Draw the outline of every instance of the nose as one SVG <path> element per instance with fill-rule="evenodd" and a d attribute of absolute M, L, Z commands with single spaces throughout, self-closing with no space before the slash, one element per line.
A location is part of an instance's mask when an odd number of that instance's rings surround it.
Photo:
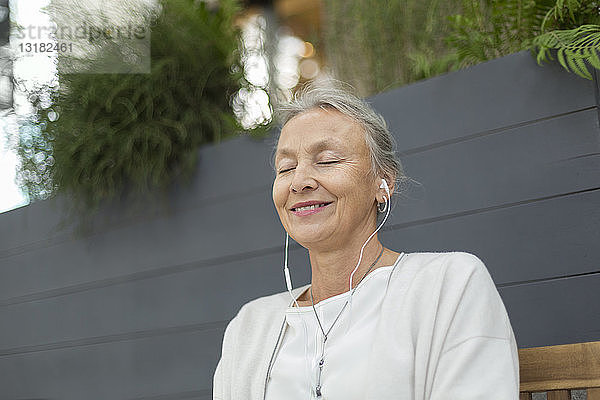
<path fill-rule="evenodd" d="M 310 167 L 303 167 L 299 165 L 294 169 L 293 176 L 290 186 L 290 191 L 294 193 L 313 190 L 317 188 L 318 184 L 312 175 Z"/>

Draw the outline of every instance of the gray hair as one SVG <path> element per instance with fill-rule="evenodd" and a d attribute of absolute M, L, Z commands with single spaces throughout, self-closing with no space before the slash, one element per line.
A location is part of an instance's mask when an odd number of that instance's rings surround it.
<path fill-rule="evenodd" d="M 351 86 L 335 79 L 330 78 L 322 81 L 313 81 L 307 84 L 295 93 L 291 101 L 278 106 L 276 112 L 277 118 L 282 127 L 297 115 L 315 108 L 333 108 L 358 122 L 364 129 L 366 144 L 371 156 L 371 171 L 374 176 L 383 176 L 389 183 L 393 179 L 394 187 L 398 188 L 399 181 L 406 179 L 401 162 L 397 157 L 395 149 L 396 145 L 394 138 L 388 129 L 387 124 L 383 117 L 379 114 L 366 102 L 353 93 Z"/>

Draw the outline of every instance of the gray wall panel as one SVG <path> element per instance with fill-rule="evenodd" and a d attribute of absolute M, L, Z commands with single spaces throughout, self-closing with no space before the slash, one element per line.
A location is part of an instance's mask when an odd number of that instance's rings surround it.
<path fill-rule="evenodd" d="M 83 346 L 11 355 L 0 357 L 0 398 L 8 400 L 34 398 L 64 400 L 127 400 L 142 397 L 190 392 L 195 392 L 197 397 L 211 393 L 212 377 L 219 355 L 223 327 L 200 331 L 185 331 L 162 335 Z"/>
<path fill-rule="evenodd" d="M 140 272 L 168 265 L 172 265 L 251 252 L 280 245 L 283 231 L 272 205 L 270 191 L 241 198 L 233 198 L 194 209 L 185 214 L 177 214 L 169 218 L 156 218 L 133 225 L 128 225 L 89 238 L 66 242 L 2 259 L 5 277 L 0 281 L 0 295 L 2 300 L 20 293 L 25 294 L 84 282 Z M 70 257 L 68 263 L 63 262 L 66 254 Z M 250 234 L 256 228 L 261 234 Z"/>
<path fill-rule="evenodd" d="M 476 254 L 484 261 L 497 285 L 600 271 L 600 221 L 600 189 L 576 194 L 532 202 L 449 217 L 416 224 L 400 224 L 384 231 L 382 235 L 383 242 L 391 248 L 415 251 L 466 251 Z M 396 212 L 402 212 L 400 206 Z"/>
<path fill-rule="evenodd" d="M 63 197 L 58 197 L 24 206 L 1 214 L 0 245 L 0 257 L 17 252 L 27 251 L 30 246 L 37 247 L 53 241 L 57 236 L 64 240 L 69 236 L 64 232 L 71 232 L 73 227 L 67 227 L 61 230 L 58 226 L 60 219 L 60 210 L 65 206 Z"/>
<path fill-rule="evenodd" d="M 577 277 L 564 278 L 543 282 L 523 284 L 500 288 L 499 291 L 504 302 L 520 348 L 593 341 L 600 341 L 600 273 L 592 275 Z"/>
<path fill-rule="evenodd" d="M 42 345 L 112 335 L 171 328 L 180 325 L 209 324 L 215 321 L 227 321 L 235 315 L 242 304 L 260 296 L 285 290 L 284 276 L 282 269 L 282 254 L 278 252 L 267 256 L 251 257 L 233 262 L 191 269 L 184 272 L 128 282 L 0 307 L 0 321 L 4 322 L 0 334 L 0 354 L 14 352 L 16 348 L 29 345 Z M 308 267 L 305 249 L 295 249 L 290 252 L 289 264 L 292 269 L 293 284 L 297 286 L 308 280 Z"/>
<path fill-rule="evenodd" d="M 423 201 L 405 200 L 402 195 L 397 202 L 409 206 L 406 213 L 395 213 L 391 220 L 392 224 L 419 220 L 527 200 L 531 200 L 559 194 L 600 187 L 600 136 L 598 132 L 596 111 L 590 110 L 529 125 L 437 148 L 403 157 L 406 173 L 423 185 L 410 184 L 408 196 L 417 198 Z"/>
<path fill-rule="evenodd" d="M 210 145 L 199 149 L 197 170 L 189 186 L 174 182 L 168 199 L 167 210 L 173 211 L 201 207 L 211 203 L 225 201 L 230 198 L 253 192 L 272 183 L 273 171 L 269 163 L 272 151 L 271 144 L 274 140 L 272 136 L 259 141 L 248 137 L 235 138 L 217 145 Z M 72 239 L 73 225 L 68 225 L 61 230 L 57 226 L 61 220 L 61 215 L 70 204 L 60 197 L 59 198 L 34 204 L 7 212 L 2 215 L 2 229 L 0 229 L 0 257 L 9 250 L 13 252 L 33 246 L 48 243 L 55 243 Z M 124 221 L 128 224 L 135 223 L 135 214 L 131 215 L 123 209 L 121 204 L 102 212 L 96 220 L 95 228 L 96 232 L 102 232 L 111 227 L 122 225 Z M 157 214 L 166 213 L 158 206 L 149 205 L 141 214 L 145 221 L 155 208 Z"/>
<path fill-rule="evenodd" d="M 399 138 L 400 151 L 408 151 L 480 132 L 488 131 L 595 106 L 593 83 L 565 73 L 560 66 L 554 64 L 539 66 L 527 51 L 478 65 L 471 68 L 431 79 L 376 95 L 371 102 L 386 118 L 390 128 Z"/>

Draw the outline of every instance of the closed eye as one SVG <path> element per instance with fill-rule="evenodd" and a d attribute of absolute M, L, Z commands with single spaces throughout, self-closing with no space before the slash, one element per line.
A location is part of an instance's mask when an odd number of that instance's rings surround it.
<path fill-rule="evenodd" d="M 294 169 L 295 168 L 285 168 L 287 169 L 283 169 L 277 172 L 280 174 L 287 172 L 288 172 Z"/>
<path fill-rule="evenodd" d="M 316 164 L 325 165 L 334 164 L 340 162 L 337 160 L 333 160 L 331 161 L 327 161 L 319 162 Z"/>

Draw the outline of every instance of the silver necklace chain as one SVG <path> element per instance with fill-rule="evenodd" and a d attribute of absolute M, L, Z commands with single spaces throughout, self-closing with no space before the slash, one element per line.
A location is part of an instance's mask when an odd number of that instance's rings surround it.
<path fill-rule="evenodd" d="M 323 335 L 323 342 L 321 354 L 318 365 L 319 369 L 317 384 L 315 390 L 317 397 L 322 397 L 321 388 L 321 376 L 324 363 L 324 357 L 325 343 L 327 340 L 329 334 L 336 323 L 342 314 L 349 302 L 349 299 L 347 300 L 328 330 L 325 332 L 315 308 L 312 289 L 312 284 L 310 290 L 311 305 L 313 310 L 319 326 Z M 352 296 L 353 292 L 358 286 L 370 271 L 373 267 L 379 260 L 382 255 L 384 250 L 384 245 L 382 248 L 378 256 L 365 273 L 354 288 L 353 288 L 349 296 Z"/>

